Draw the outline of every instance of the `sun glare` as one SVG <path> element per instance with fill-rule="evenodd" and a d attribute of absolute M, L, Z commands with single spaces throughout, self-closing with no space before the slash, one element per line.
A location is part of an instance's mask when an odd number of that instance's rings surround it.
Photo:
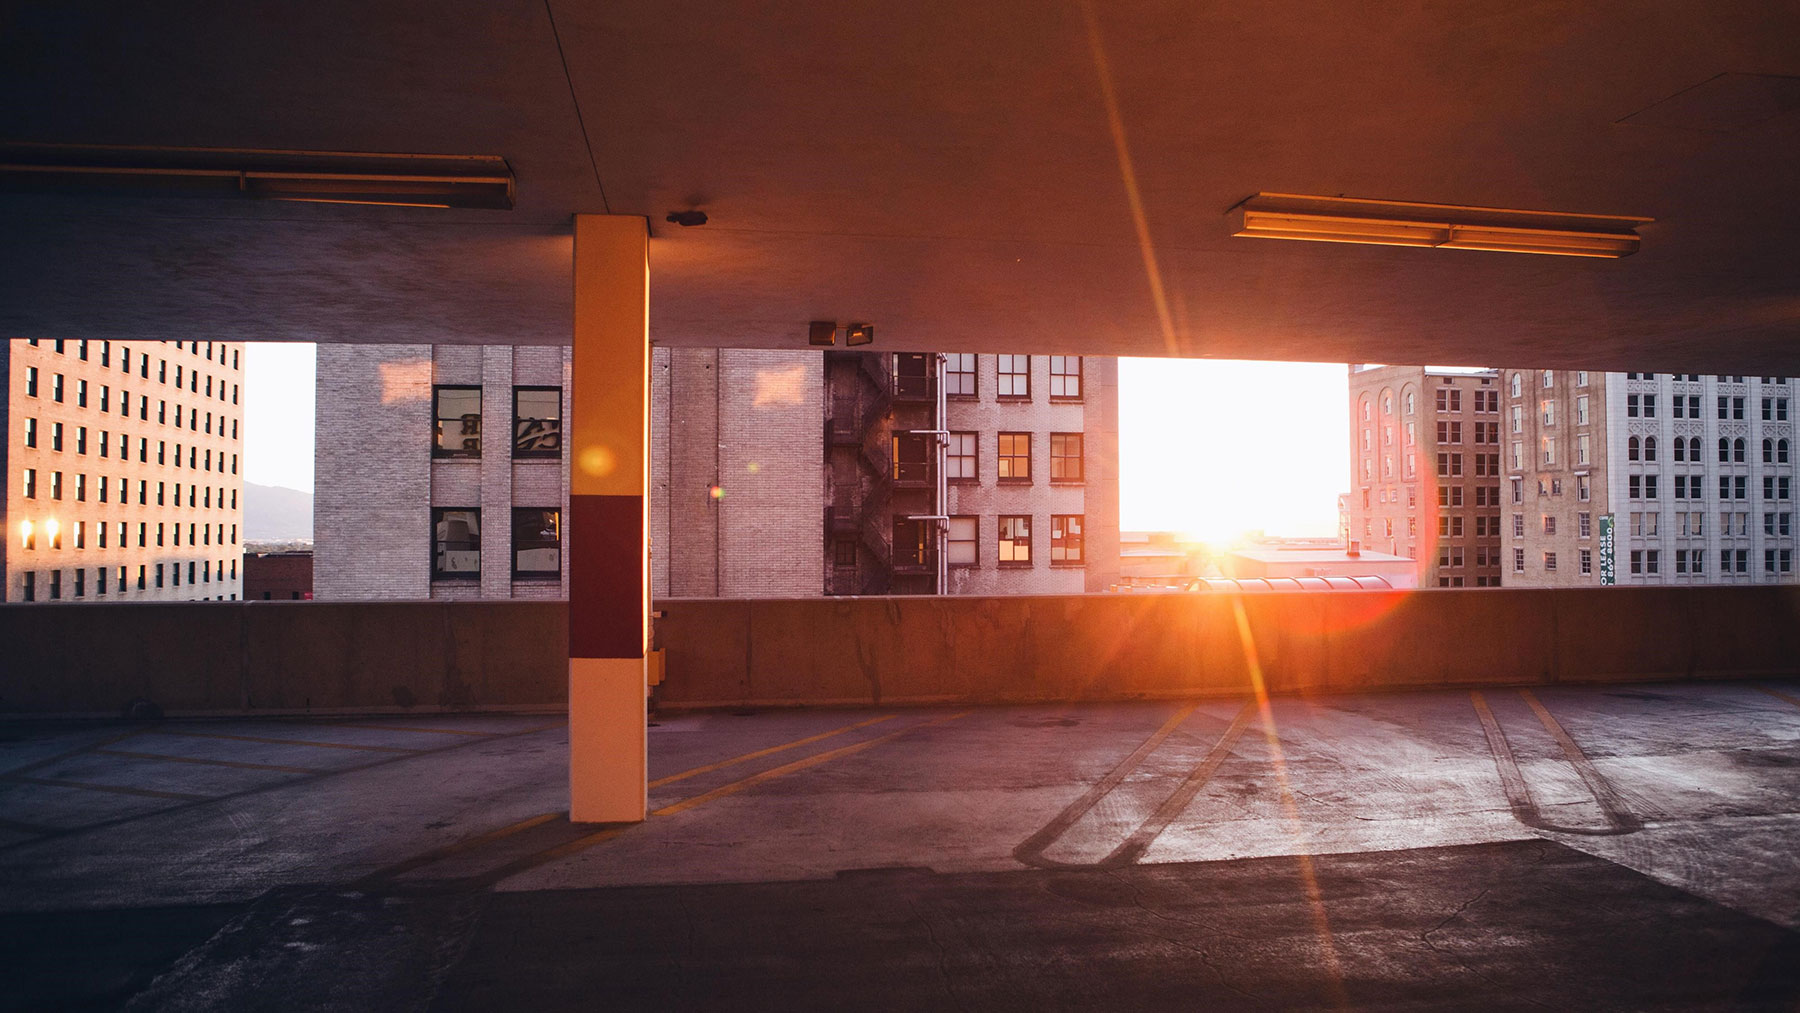
<path fill-rule="evenodd" d="M 1285 536 L 1332 536 L 1338 532 L 1337 496 L 1350 489 L 1347 372 L 1343 364 L 1177 359 L 1121 359 L 1120 364 L 1120 439 L 1121 529 L 1179 532 L 1220 547 L 1254 532 Z"/>

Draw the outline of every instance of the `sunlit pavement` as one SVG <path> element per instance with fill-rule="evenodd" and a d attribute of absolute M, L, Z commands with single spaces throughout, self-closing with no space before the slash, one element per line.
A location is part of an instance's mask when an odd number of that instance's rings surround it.
<path fill-rule="evenodd" d="M 1772 682 L 1463 692 L 1099 705 L 662 715 L 650 732 L 651 819 L 632 827 L 570 826 L 565 817 L 566 729 L 559 717 L 529 715 L 0 727 L 0 1005 L 186 1008 L 810 1008 L 1591 1007 L 1796 1006 L 1800 973 L 1800 685 Z"/>

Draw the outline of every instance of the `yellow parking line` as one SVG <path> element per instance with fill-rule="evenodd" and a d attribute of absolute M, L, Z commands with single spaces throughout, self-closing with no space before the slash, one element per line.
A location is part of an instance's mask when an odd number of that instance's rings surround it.
<path fill-rule="evenodd" d="M 5 780 L 43 786 L 64 787 L 110 793 L 188 801 L 209 800 L 211 796 L 153 790 L 111 785 L 96 784 L 78 781 L 10 775 Z"/>
<path fill-rule="evenodd" d="M 325 742 L 192 731 L 163 729 L 157 729 L 154 734 L 297 746 L 412 754 L 426 751 L 416 748 Z"/>
<path fill-rule="evenodd" d="M 959 712 L 908 726 L 875 738 L 806 757 L 657 809 L 650 813 L 651 817 L 671 816 L 721 798 L 733 795 L 776 778 L 872 748 L 916 730 L 953 721 L 965 716 L 970 712 Z M 639 824 L 619 824 L 509 863 L 474 879 L 478 883 L 490 885 L 533 868 L 576 853 L 618 837 Z"/>
<path fill-rule="evenodd" d="M 317 768 L 254 763 L 242 761 L 221 760 L 163 754 L 107 749 L 93 750 L 96 754 L 154 761 L 164 761 L 242 769 L 263 770 L 301 774 L 327 773 L 329 768 Z"/>
<path fill-rule="evenodd" d="M 368 724 L 346 723 L 329 723 L 326 727 L 388 731 L 483 737 L 491 737 L 494 733 L 469 730 Z"/>
<path fill-rule="evenodd" d="M 650 781 L 647 787 L 652 789 L 772 754 L 809 744 L 892 719 L 897 715 L 889 714 L 844 726 L 833 730 L 758 750 L 735 757 Z"/>
<path fill-rule="evenodd" d="M 1800 698 L 1783 692 L 1758 685 L 1753 688 L 1761 692 L 1800 708 Z"/>
<path fill-rule="evenodd" d="M 370 873 L 360 881 L 366 884 L 373 881 L 390 879 L 410 871 L 472 849 L 516 834 L 562 817 L 563 813 L 553 812 L 533 816 L 501 828 L 434 849 Z"/>

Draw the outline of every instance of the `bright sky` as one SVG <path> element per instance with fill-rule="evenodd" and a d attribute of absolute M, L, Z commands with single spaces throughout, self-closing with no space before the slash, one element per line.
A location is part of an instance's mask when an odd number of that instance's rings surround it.
<path fill-rule="evenodd" d="M 1226 541 L 1249 529 L 1282 536 L 1333 536 L 1338 532 L 1337 496 L 1350 488 L 1347 367 L 1343 364 L 1128 358 L 1120 360 L 1121 529 L 1181 531 L 1208 541 Z"/>
<path fill-rule="evenodd" d="M 254 484 L 285 487 L 310 493 L 314 491 L 315 344 L 252 342 L 245 343 L 246 364 L 245 437 L 245 480 Z"/>

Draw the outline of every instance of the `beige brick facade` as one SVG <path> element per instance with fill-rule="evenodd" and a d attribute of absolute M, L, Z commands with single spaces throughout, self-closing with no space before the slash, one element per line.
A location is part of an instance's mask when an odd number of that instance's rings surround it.
<path fill-rule="evenodd" d="M 4 601 L 131 601 L 234 600 L 241 596 L 243 388 L 242 345 L 228 342 L 17 341 L 7 342 L 0 364 L 7 378 L 4 521 Z"/>
<path fill-rule="evenodd" d="M 1352 489 L 1345 506 L 1348 538 L 1367 549 L 1413 558 L 1420 587 L 1468 587 L 1501 586 L 1501 481 L 1504 405 L 1497 371 L 1446 371 L 1414 366 L 1351 366 L 1349 374 Z"/>

